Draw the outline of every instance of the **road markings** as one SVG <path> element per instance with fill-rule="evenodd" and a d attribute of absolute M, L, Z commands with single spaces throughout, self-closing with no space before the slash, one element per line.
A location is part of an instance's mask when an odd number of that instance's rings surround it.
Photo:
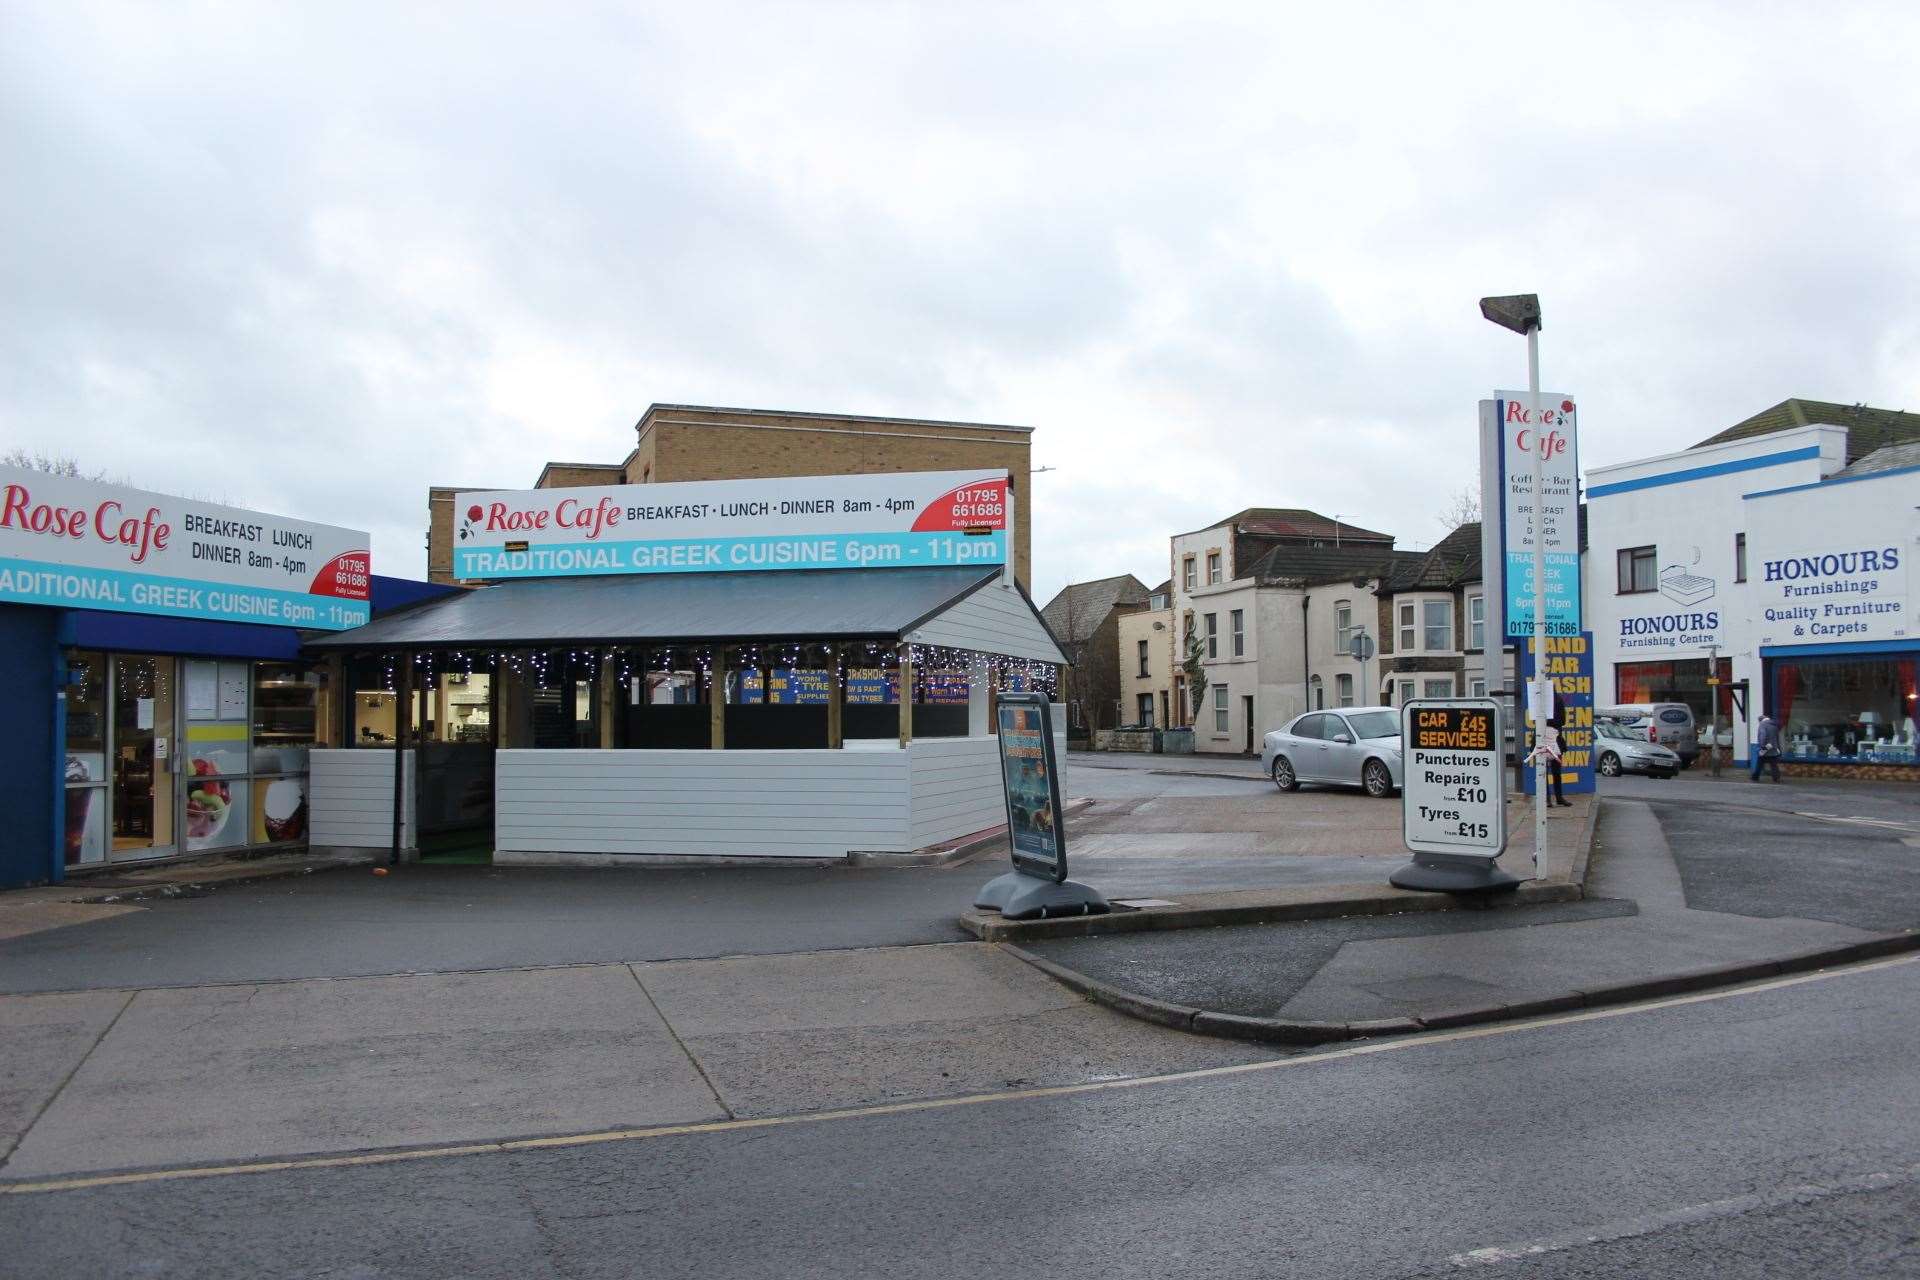
<path fill-rule="evenodd" d="M 1795 816 L 1806 817 L 1828 822 L 1855 825 L 1862 825 L 1898 831 L 1915 831 L 1914 824 L 1902 821 L 1889 820 L 1863 816 L 1846 816 L 1805 811 L 1794 811 Z"/>
<path fill-rule="evenodd" d="M 1660 1231 L 1840 1196 L 1877 1191 L 1911 1183 L 1920 1177 L 1920 1164 L 1891 1171 L 1869 1174 L 1827 1183 L 1797 1185 L 1762 1194 L 1752 1194 L 1633 1217 L 1523 1243 L 1484 1247 L 1452 1256 L 1448 1261 L 1456 1270 L 1492 1266 L 1548 1254 L 1656 1234 Z"/>
<path fill-rule="evenodd" d="M 764 1117 L 688 1123 L 335 1156 L 305 1156 L 213 1166 L 172 1167 L 132 1172 L 94 1174 L 0 1183 L 0 1195 L 36 1194 L 174 1181 L 320 1169 L 349 1168 L 478 1155 L 561 1149 L 693 1135 L 719 1134 L 949 1110 L 956 1108 L 1081 1095 L 1278 1071 L 1379 1054 L 1412 1051 L 1440 1044 L 1488 1038 L 1742 997 L 1818 982 L 1920 963 L 1920 955 L 1907 955 L 1860 965 L 1825 970 L 1720 990 L 1516 1022 L 1382 1040 L 1292 1057 L 1136 1077 Z"/>

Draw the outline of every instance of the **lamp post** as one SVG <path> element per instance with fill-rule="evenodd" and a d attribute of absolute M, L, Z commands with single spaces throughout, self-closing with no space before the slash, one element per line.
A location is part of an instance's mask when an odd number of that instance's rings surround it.
<path fill-rule="evenodd" d="M 1551 708 L 1551 682 L 1546 673 L 1546 603 L 1543 512 L 1543 454 L 1539 444 L 1539 391 L 1538 334 L 1541 327 L 1541 305 L 1537 294 L 1484 297 L 1479 303 L 1483 318 L 1526 337 L 1528 365 L 1528 416 L 1534 431 L 1532 454 L 1532 502 L 1530 530 L 1532 544 L 1534 677 L 1529 699 L 1536 718 L 1536 746 L 1538 739 L 1538 720 Z M 1546 769 L 1544 758 L 1536 754 L 1534 761 L 1535 803 L 1533 869 L 1536 880 L 1546 839 Z"/>

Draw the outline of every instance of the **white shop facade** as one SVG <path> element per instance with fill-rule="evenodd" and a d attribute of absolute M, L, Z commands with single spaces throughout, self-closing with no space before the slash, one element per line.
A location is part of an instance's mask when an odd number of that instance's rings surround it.
<path fill-rule="evenodd" d="M 1001 690 L 1054 690 L 1064 654 L 1010 571 L 1007 473 L 938 473 L 788 478 L 459 495 L 455 574 L 491 582 L 313 642 L 309 649 L 343 664 L 347 688 L 373 690 L 347 708 L 341 748 L 312 753 L 312 844 L 375 849 L 408 857 L 517 864 L 597 864 L 676 857 L 840 859 L 921 850 L 1002 825 L 1005 818 L 990 708 Z"/>
<path fill-rule="evenodd" d="M 1764 707 L 1780 721 L 1787 768 L 1805 774 L 1920 779 L 1915 728 L 1920 631 L 1910 562 L 1920 547 L 1920 459 L 1910 444 L 1849 460 L 1845 427 L 1811 425 L 1588 471 L 1589 535 L 1586 600 L 1596 647 L 1596 705 L 1682 700 L 1692 706 L 1705 743 L 1716 701 L 1724 748 L 1735 762 L 1747 763 L 1754 724 Z"/>

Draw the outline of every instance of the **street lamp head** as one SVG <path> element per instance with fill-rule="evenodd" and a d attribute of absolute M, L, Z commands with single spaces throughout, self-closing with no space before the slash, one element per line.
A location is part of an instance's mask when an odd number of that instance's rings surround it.
<path fill-rule="evenodd" d="M 1522 335 L 1542 327 L 1540 302 L 1537 294 L 1522 294 L 1481 298 L 1479 306 L 1485 319 Z"/>

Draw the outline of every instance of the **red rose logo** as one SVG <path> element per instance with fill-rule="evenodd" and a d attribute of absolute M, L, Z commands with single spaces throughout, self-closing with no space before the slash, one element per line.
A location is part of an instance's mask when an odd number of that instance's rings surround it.
<path fill-rule="evenodd" d="M 1574 403 L 1570 400 L 1563 400 L 1561 408 L 1563 413 L 1572 413 L 1574 410 Z"/>
<path fill-rule="evenodd" d="M 483 509 L 478 505 L 469 506 L 467 513 L 467 519 L 471 522 L 479 522 L 483 516 Z"/>

